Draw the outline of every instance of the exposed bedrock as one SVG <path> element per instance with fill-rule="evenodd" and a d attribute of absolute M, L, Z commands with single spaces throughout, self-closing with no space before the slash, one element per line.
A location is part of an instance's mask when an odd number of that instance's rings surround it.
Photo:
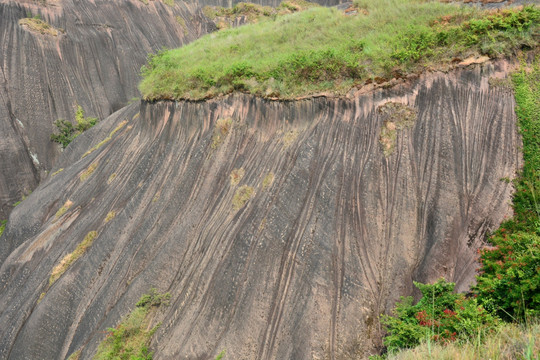
<path fill-rule="evenodd" d="M 476 250 L 482 245 L 485 235 L 511 213 L 510 200 L 512 185 L 500 179 L 513 177 L 520 163 L 513 94 L 488 84 L 489 76 L 504 75 L 505 65 L 484 65 L 445 74 L 435 72 L 390 89 L 381 89 L 347 100 L 322 97 L 288 102 L 269 101 L 240 94 L 204 102 L 168 102 L 131 104 L 76 139 L 54 170 L 65 169 L 45 181 L 13 212 L 0 243 L 0 358 L 62 359 L 82 347 L 82 359 L 91 358 L 109 326 L 114 328 L 151 286 L 171 294 L 171 303 L 154 318 L 162 323 L 151 344 L 156 359 L 210 359 L 224 349 L 230 359 L 354 359 L 374 351 L 380 343 L 379 313 L 390 310 L 399 296 L 412 294 L 412 280 L 431 281 L 443 276 L 465 291 L 474 278 Z M 49 288 L 50 271 L 92 231 L 99 233 L 91 247 Z M 109 141 L 97 147 L 116 129 Z M 71 202 L 66 212 L 57 211 Z"/>
<path fill-rule="evenodd" d="M 111 1 L 107 0 L 85 1 L 66 0 L 45 2 L 0 0 L 0 131 L 0 219 L 6 218 L 15 202 L 34 188 L 45 171 L 49 170 L 59 153 L 58 145 L 50 142 L 50 135 L 55 131 L 53 122 L 60 118 L 73 120 L 77 103 L 82 106 L 88 116 L 104 118 L 127 104 L 131 98 L 138 96 L 137 85 L 140 79 L 138 74 L 148 54 L 164 47 L 176 47 L 193 40 L 215 28 L 202 14 L 197 5 L 178 2 L 172 7 L 158 1 L 150 1 L 147 6 L 140 0 Z M 53 27 L 52 33 L 39 33 L 39 21 L 37 28 L 19 24 L 20 19 L 37 16 Z"/>

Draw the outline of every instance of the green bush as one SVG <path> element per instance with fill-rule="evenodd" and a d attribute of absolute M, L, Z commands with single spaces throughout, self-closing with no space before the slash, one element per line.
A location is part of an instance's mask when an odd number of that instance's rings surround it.
<path fill-rule="evenodd" d="M 75 127 L 71 122 L 67 120 L 59 119 L 54 122 L 54 125 L 58 128 L 58 133 L 50 135 L 51 141 L 58 143 L 65 149 L 69 144 L 74 139 L 83 132 L 91 128 L 97 123 L 98 119 L 93 117 L 84 117 L 85 113 L 81 106 L 78 105 L 75 116 L 76 123 Z"/>
<path fill-rule="evenodd" d="M 415 286 L 421 291 L 422 297 L 417 304 L 413 304 L 413 297 L 402 297 L 394 310 L 394 316 L 382 316 L 381 321 L 384 325 L 388 333 L 384 340 L 384 344 L 390 353 L 400 349 L 415 347 L 423 341 L 432 341 L 440 343 L 445 343 L 457 340 L 466 340 L 472 337 L 482 337 L 494 330 L 498 323 L 498 319 L 485 310 L 482 306 L 478 304 L 476 298 L 468 298 L 463 294 L 458 294 L 453 292 L 455 284 L 441 279 L 433 284 L 423 284 L 415 282 Z"/>
<path fill-rule="evenodd" d="M 474 290 L 480 302 L 497 313 L 502 318 L 508 320 L 516 319 L 523 320 L 529 316 L 540 317 L 540 57 L 530 66 L 523 64 L 521 69 L 513 75 L 514 92 L 517 105 L 516 110 L 523 142 L 524 166 L 518 177 L 514 180 L 515 192 L 513 198 L 514 217 L 502 224 L 489 240 L 492 246 L 480 251 L 481 267 Z"/>

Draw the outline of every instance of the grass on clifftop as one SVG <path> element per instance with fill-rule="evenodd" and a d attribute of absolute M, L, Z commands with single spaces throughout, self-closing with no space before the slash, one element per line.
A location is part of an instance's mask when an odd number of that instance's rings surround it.
<path fill-rule="evenodd" d="M 493 57 L 514 53 L 517 49 L 536 47 L 540 37 L 540 8 L 536 6 L 490 12 L 432 1 L 418 0 L 383 0 L 375 1 L 357 0 L 356 11 L 343 12 L 333 8 L 316 7 L 293 14 L 264 19 L 258 23 L 212 33 L 182 48 L 161 52 L 150 56 L 148 64 L 142 68 L 143 80 L 139 87 L 145 100 L 179 99 L 202 99 L 237 91 L 269 97 L 289 98 L 329 91 L 339 94 L 346 93 L 352 86 L 371 81 L 382 82 L 391 78 L 433 67 L 443 67 L 472 55 L 486 55 Z"/>

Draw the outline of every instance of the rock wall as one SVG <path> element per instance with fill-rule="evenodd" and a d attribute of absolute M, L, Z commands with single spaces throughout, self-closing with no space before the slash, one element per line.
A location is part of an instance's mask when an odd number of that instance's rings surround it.
<path fill-rule="evenodd" d="M 357 95 L 350 99 L 315 98 L 289 102 L 270 101 L 240 94 L 204 102 L 170 102 L 131 104 L 75 140 L 53 171 L 63 170 L 45 180 L 28 199 L 14 209 L 0 245 L 0 359 L 61 359 L 82 348 L 82 358 L 92 358 L 107 328 L 116 326 L 152 286 L 171 294 L 171 304 L 158 314 L 153 323 L 163 322 L 150 344 L 156 359 L 210 359 L 226 348 L 226 359 L 356 359 L 376 351 L 380 343 L 379 314 L 392 308 L 399 296 L 412 294 L 412 280 L 432 281 L 443 275 L 464 291 L 474 279 L 476 250 L 483 244 L 485 234 L 510 214 L 511 184 L 500 179 L 513 177 L 520 161 L 513 95 L 502 88 L 489 85 L 489 78 L 506 74 L 506 63 L 426 75 L 398 86 Z M 48 285 L 50 272 L 91 230 L 99 233 L 93 244 L 52 286 Z M 73 204 L 63 215 L 57 212 L 69 200 Z M 97 145 L 118 128 L 107 143 Z M 114 219 L 104 221 L 114 211 Z"/>
<path fill-rule="evenodd" d="M 145 63 L 147 54 L 163 47 L 178 47 L 216 28 L 203 16 L 198 5 L 177 2 L 172 7 L 159 1 L 150 1 L 147 6 L 140 0 L 108 1 L 104 0 L 86 1 L 67 0 L 39 2 L 29 0 L 23 1 L 0 0 L 0 129 L 2 136 L 0 143 L 0 219 L 5 219 L 12 208 L 12 204 L 36 187 L 41 178 L 52 166 L 60 151 L 58 146 L 50 141 L 50 135 L 56 130 L 52 123 L 59 118 L 74 120 L 76 104 L 83 106 L 87 116 L 94 116 L 102 119 L 126 105 L 131 98 L 139 96 L 137 88 L 140 67 Z M 57 35 L 42 34 L 19 24 L 20 19 L 37 16 L 57 30 Z"/>

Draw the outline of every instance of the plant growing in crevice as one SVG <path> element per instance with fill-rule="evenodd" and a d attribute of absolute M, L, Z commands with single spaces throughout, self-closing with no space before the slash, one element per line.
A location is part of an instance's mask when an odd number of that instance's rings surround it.
<path fill-rule="evenodd" d="M 54 142 L 59 143 L 62 147 L 64 149 L 78 136 L 83 132 L 91 128 L 97 123 L 98 119 L 93 117 L 85 117 L 85 113 L 81 106 L 77 104 L 77 109 L 75 115 L 75 126 L 70 121 L 61 119 L 56 120 L 54 124 L 57 128 L 58 132 L 51 135 L 50 139 Z"/>

